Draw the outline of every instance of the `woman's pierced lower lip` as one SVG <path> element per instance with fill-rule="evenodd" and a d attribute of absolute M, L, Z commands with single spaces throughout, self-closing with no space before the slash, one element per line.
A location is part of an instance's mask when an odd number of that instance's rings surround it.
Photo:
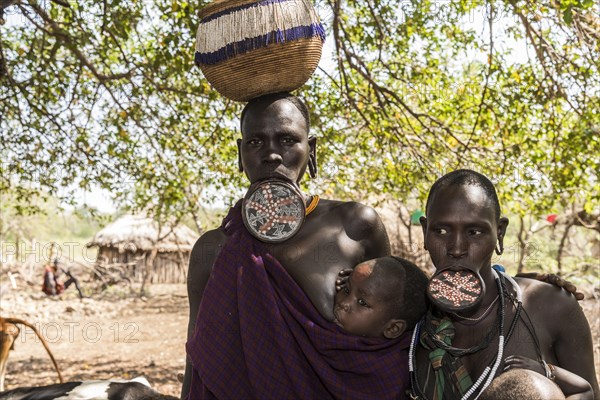
<path fill-rule="evenodd" d="M 437 269 L 440 271 L 445 271 L 447 270 L 456 272 L 465 270 L 469 270 L 471 271 L 474 269 L 473 268 L 460 264 L 454 264 L 452 265 L 447 266 Z"/>

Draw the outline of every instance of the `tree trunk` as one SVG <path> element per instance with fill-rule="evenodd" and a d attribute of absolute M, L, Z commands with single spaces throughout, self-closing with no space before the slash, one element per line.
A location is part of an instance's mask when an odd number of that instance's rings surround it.
<path fill-rule="evenodd" d="M 517 236 L 519 242 L 518 263 L 517 274 L 523 272 L 524 266 L 524 262 L 526 255 L 527 246 L 527 242 L 529 238 L 529 230 L 525 230 L 525 223 L 524 218 L 520 215 L 520 223 L 519 232 Z"/>
<path fill-rule="evenodd" d="M 558 270 L 557 274 L 561 276 L 563 275 L 562 266 L 562 258 L 564 251 L 565 243 L 567 242 L 568 234 L 570 230 L 575 224 L 575 219 L 572 219 L 567 225 L 562 236 L 558 251 L 557 258 Z"/>
<path fill-rule="evenodd" d="M 150 254 L 146 257 L 146 261 L 144 267 L 143 277 L 142 284 L 140 290 L 140 295 L 141 297 L 144 293 L 145 286 L 148 278 L 151 273 L 151 269 L 153 268 L 154 261 L 156 257 L 158 250 L 157 246 L 155 245 L 152 250 Z"/>

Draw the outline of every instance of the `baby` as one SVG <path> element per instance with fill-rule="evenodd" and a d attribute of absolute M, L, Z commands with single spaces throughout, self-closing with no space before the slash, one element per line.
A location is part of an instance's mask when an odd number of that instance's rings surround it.
<path fill-rule="evenodd" d="M 497 377 L 485 391 L 481 393 L 480 400 L 518 400 L 522 399 L 535 400 L 540 400 L 549 399 L 556 400 L 565 399 L 563 392 L 556 384 L 539 373 L 526 369 L 513 369 Z"/>
<path fill-rule="evenodd" d="M 428 283 L 428 278 L 418 267 L 406 260 L 392 256 L 388 256 L 367 261 L 357 265 L 346 280 L 338 281 L 337 291 L 334 301 L 334 309 L 335 323 L 348 333 L 368 337 L 380 337 L 390 339 L 399 338 L 406 330 L 412 330 L 421 317 L 426 311 L 426 291 Z"/>
<path fill-rule="evenodd" d="M 343 270 L 336 284 L 337 291 L 334 301 L 334 322 L 348 333 L 361 336 L 394 339 L 399 337 L 405 332 L 413 329 L 427 309 L 426 292 L 429 281 L 425 274 L 416 266 L 408 261 L 394 256 L 389 256 L 364 262 L 358 265 L 352 270 Z M 539 362 L 521 356 L 511 355 L 505 361 L 505 370 L 481 396 L 481 399 L 555 399 L 593 399 L 593 390 L 586 380 L 577 375 L 557 366 L 551 366 L 553 372 L 552 381 L 534 371 Z"/>
<path fill-rule="evenodd" d="M 544 400 L 548 399 L 557 400 L 562 399 L 571 400 L 592 400 L 594 396 L 591 386 L 586 380 L 575 374 L 567 370 L 555 368 L 556 375 L 551 380 L 540 374 L 529 369 L 511 369 L 494 379 L 492 383 L 485 391 L 481 393 L 480 400 L 518 400 L 522 399 L 535 400 Z"/>

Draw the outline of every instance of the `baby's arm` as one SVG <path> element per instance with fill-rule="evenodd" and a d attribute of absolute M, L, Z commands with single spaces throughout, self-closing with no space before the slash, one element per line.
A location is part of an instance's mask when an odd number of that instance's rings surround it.
<path fill-rule="evenodd" d="M 528 369 L 539 373 L 550 378 L 558 385 L 568 400 L 593 400 L 594 396 L 592 388 L 589 382 L 578 375 L 558 366 L 548 364 L 548 370 L 547 372 L 543 364 L 539 362 L 524 356 L 513 355 L 506 358 L 504 371 L 516 368 Z"/>
<path fill-rule="evenodd" d="M 568 281 L 555 274 L 550 273 L 532 272 L 521 272 L 514 276 L 516 277 L 525 278 L 538 280 L 542 282 L 548 283 L 562 288 L 570 293 L 579 301 L 583 300 L 585 296 L 583 293 L 577 291 L 577 287 L 575 285 Z"/>

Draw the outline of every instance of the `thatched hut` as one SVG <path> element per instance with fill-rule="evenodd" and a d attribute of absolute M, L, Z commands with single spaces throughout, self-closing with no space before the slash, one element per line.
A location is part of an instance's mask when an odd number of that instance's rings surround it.
<path fill-rule="evenodd" d="M 189 228 L 182 225 L 166 225 L 160 226 L 155 220 L 143 216 L 125 215 L 99 231 L 87 246 L 98 246 L 97 264 L 104 266 L 114 266 L 125 269 L 126 275 L 134 282 L 143 282 L 145 272 L 147 274 L 146 283 L 185 283 L 186 279 L 189 256 L 192 248 L 199 235 Z"/>

